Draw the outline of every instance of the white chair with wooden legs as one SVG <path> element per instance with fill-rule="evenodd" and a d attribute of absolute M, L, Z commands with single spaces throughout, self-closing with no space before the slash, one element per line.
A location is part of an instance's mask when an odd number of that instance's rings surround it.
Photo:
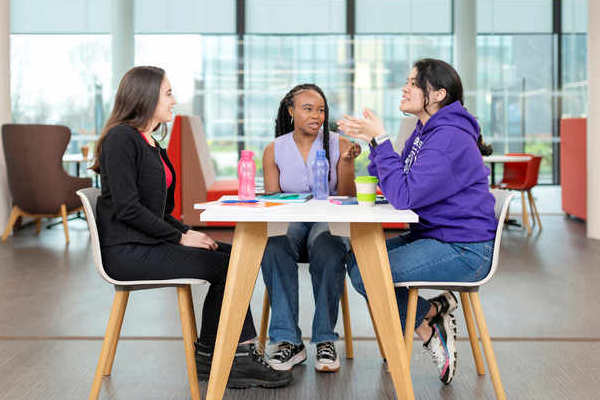
<path fill-rule="evenodd" d="M 352 336 L 349 306 L 347 285 L 345 280 L 342 296 L 340 300 L 342 311 L 344 330 L 344 337 L 346 353 L 346 359 L 353 359 L 353 349 Z M 258 340 L 261 347 L 265 349 L 270 310 L 270 302 L 268 292 L 265 288 L 261 321 L 260 326 L 260 330 Z"/>
<path fill-rule="evenodd" d="M 79 189 L 77 193 L 81 199 L 90 231 L 94 259 L 97 271 L 103 279 L 115 286 L 115 294 L 101 352 L 89 397 L 90 400 L 96 400 L 99 396 L 103 376 L 110 376 L 130 291 L 168 287 L 175 287 L 177 290 L 179 310 L 181 319 L 188 375 L 192 400 L 201 400 L 196 368 L 194 349 L 194 343 L 197 337 L 197 330 L 190 285 L 197 284 L 206 284 L 206 281 L 198 279 L 178 279 L 147 281 L 118 281 L 111 278 L 106 274 L 102 263 L 98 233 L 95 218 L 96 202 L 101 190 L 95 188 Z"/>
<path fill-rule="evenodd" d="M 409 288 L 409 296 L 407 308 L 407 317 L 405 327 L 405 340 L 409 363 L 411 356 L 417 305 L 418 289 L 452 290 L 460 292 L 460 297 L 474 360 L 475 365 L 478 375 L 485 375 L 485 370 L 473 317 L 478 326 L 481 340 L 497 399 L 506 399 L 486 322 L 481 305 L 478 291 L 481 286 L 490 280 L 497 270 L 503 226 L 509 204 L 514 195 L 504 190 L 491 189 L 496 200 L 495 214 L 499 221 L 496 231 L 491 269 L 486 277 L 476 282 L 407 282 L 399 283 L 395 285 Z"/>

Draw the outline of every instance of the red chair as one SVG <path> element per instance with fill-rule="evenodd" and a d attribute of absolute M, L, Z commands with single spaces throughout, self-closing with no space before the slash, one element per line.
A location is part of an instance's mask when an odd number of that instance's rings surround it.
<path fill-rule="evenodd" d="M 540 165 L 542 157 L 524 153 L 508 153 L 507 156 L 530 156 L 531 160 L 524 162 L 512 162 L 504 164 L 503 178 L 499 186 L 504 189 L 520 191 L 521 195 L 523 215 L 522 220 L 527 231 L 531 235 L 532 227 L 529 221 L 529 217 L 526 205 L 525 192 L 527 194 L 533 226 L 537 223 L 541 232 L 542 227 L 541 220 L 531 192 L 532 188 L 537 185 Z"/>
<path fill-rule="evenodd" d="M 235 226 L 234 222 L 218 222 L 200 223 L 200 211 L 193 208 L 194 203 L 217 200 L 223 195 L 237 195 L 238 187 L 237 179 L 217 180 L 215 168 L 211 161 L 210 152 L 200 116 L 183 116 L 179 115 L 175 117 L 167 152 L 176 172 L 177 178 L 175 192 L 175 205 L 172 216 L 191 226 Z"/>

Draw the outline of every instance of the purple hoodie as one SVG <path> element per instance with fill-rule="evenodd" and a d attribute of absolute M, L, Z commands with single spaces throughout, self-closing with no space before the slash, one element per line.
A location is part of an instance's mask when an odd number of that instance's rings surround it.
<path fill-rule="evenodd" d="M 401 155 L 395 152 L 389 140 L 372 149 L 369 158 L 371 162 L 368 167 L 369 173 L 379 178 L 379 185 L 388 201 L 397 209 L 411 209 L 419 215 L 419 223 L 411 225 L 411 233 L 418 238 L 432 238 L 447 242 L 480 242 L 494 239 L 497 222 L 494 213 L 494 196 L 489 192 L 488 183 L 489 168 L 485 167 L 477 143 L 479 128 L 477 120 L 457 101 L 442 108 L 429 119 L 425 126 L 419 121 L 414 131 L 408 140 Z"/>

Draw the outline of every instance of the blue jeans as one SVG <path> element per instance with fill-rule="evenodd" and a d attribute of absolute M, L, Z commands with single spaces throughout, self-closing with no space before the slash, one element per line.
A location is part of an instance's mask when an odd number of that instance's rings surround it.
<path fill-rule="evenodd" d="M 262 273 L 269 296 L 272 310 L 269 334 L 272 343 L 286 342 L 298 345 L 302 342 L 302 336 L 298 324 L 299 295 L 298 290 L 298 262 L 307 256 L 309 264 L 315 302 L 315 310 L 312 326 L 312 343 L 319 343 L 337 340 L 338 336 L 334 331 L 338 315 L 339 303 L 345 279 L 345 258 L 349 248 L 348 239 L 331 235 L 327 223 L 289 223 L 287 236 L 278 236 L 269 238 L 262 262 Z"/>
<path fill-rule="evenodd" d="M 494 242 L 492 241 L 465 243 L 448 243 L 429 238 L 415 239 L 409 233 L 386 240 L 386 243 L 393 282 L 422 281 L 440 281 L 471 282 L 483 279 L 488 273 L 491 267 Z M 354 254 L 350 252 L 347 258 L 348 273 L 355 289 L 366 298 L 366 292 Z M 408 290 L 404 287 L 396 287 L 395 291 L 401 322 L 404 330 L 408 297 Z M 431 307 L 431 302 L 419 296 L 417 306 L 415 328 L 419 326 Z"/>

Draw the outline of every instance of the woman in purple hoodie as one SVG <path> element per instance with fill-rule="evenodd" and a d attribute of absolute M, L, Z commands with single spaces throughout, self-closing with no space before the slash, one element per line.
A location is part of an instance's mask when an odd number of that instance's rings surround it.
<path fill-rule="evenodd" d="M 397 209 L 413 209 L 419 216 L 419 223 L 411 225 L 410 232 L 388 240 L 387 246 L 393 282 L 420 281 L 478 281 L 490 271 L 497 220 L 494 215 L 494 199 L 488 188 L 489 169 L 483 165 L 481 154 L 484 149 L 477 120 L 463 107 L 463 90 L 460 78 L 452 66 L 440 60 L 423 58 L 415 63 L 404 86 L 400 111 L 415 115 L 419 120 L 414 131 L 407 141 L 402 154 L 395 153 L 381 120 L 369 110 L 365 110 L 361 119 L 348 116 L 338 122 L 339 128 L 348 135 L 370 142 L 369 173 L 379 178 L 379 184 L 388 201 Z M 424 343 L 424 350 L 430 353 L 439 371 L 440 380 L 447 385 L 453 379 L 456 366 L 456 323 L 452 313 L 457 307 L 456 297 L 450 292 L 446 292 L 430 300 L 418 297 L 415 330 Z M 366 296 L 364 286 L 354 255 L 350 254 L 347 261 L 348 273 L 356 290 Z M 399 287 L 395 289 L 402 324 L 405 324 L 408 289 Z"/>

